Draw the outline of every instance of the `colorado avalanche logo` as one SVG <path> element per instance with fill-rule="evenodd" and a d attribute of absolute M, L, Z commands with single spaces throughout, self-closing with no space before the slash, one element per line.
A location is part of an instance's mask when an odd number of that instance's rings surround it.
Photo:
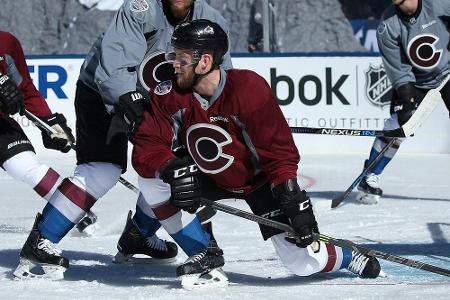
<path fill-rule="evenodd" d="M 190 154 L 202 172 L 209 174 L 217 174 L 227 169 L 234 162 L 234 157 L 223 152 L 225 146 L 232 143 L 232 138 L 227 131 L 220 127 L 213 125 L 204 123 L 200 123 L 189 127 L 186 133 L 187 147 Z"/>
<path fill-rule="evenodd" d="M 437 49 L 436 46 L 440 39 L 436 36 L 431 34 L 424 34 L 417 36 L 409 42 L 407 49 L 407 53 L 409 58 L 411 62 L 415 67 L 419 69 L 426 70 L 432 69 L 438 65 L 442 56 L 443 49 Z"/>
<path fill-rule="evenodd" d="M 370 103 L 374 105 L 379 107 L 383 107 L 389 105 L 391 100 L 392 92 L 392 86 L 382 65 L 376 67 L 371 64 L 369 68 L 366 72 L 366 96 Z"/>
<path fill-rule="evenodd" d="M 156 52 L 145 58 L 139 67 L 138 76 L 139 81 L 144 88 L 148 91 L 152 90 L 161 82 L 173 79 L 174 69 L 172 64 L 166 61 L 164 52 Z"/>

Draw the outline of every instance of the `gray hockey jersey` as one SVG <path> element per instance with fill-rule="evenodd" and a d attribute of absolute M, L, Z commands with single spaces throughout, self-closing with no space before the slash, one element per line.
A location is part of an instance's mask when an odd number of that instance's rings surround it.
<path fill-rule="evenodd" d="M 174 29 L 165 16 L 159 0 L 125 0 L 115 17 L 104 34 L 99 37 L 90 50 L 81 68 L 79 79 L 101 95 L 106 106 L 111 109 L 121 95 L 128 92 L 138 90 L 150 90 L 159 82 L 168 78 L 158 78 L 161 74 L 166 73 L 168 68 L 173 68 L 165 61 L 164 54 Z M 213 8 L 203 0 L 195 0 L 191 19 L 208 19 L 219 24 L 229 34 L 228 24 L 218 11 Z M 232 67 L 229 50 L 225 56 L 223 65 L 225 69 Z"/>
<path fill-rule="evenodd" d="M 380 51 L 387 74 L 395 89 L 409 82 L 420 88 L 435 88 L 449 70 L 450 54 L 448 50 L 449 38 L 449 33 L 441 17 L 450 16 L 450 0 L 419 0 L 419 8 L 413 16 L 405 16 L 393 5 L 387 8 L 383 14 L 382 21 L 379 26 L 377 32 L 377 37 Z"/>

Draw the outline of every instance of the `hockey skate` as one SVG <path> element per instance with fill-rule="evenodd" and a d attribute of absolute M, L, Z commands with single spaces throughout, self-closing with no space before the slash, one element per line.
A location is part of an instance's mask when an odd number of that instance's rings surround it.
<path fill-rule="evenodd" d="M 372 256 L 368 256 L 356 251 L 352 251 L 352 259 L 347 269 L 351 272 L 358 275 L 362 278 L 376 278 L 379 276 L 381 269 L 380 265 L 377 259 Z"/>
<path fill-rule="evenodd" d="M 183 264 L 177 267 L 176 273 L 178 277 L 181 277 L 181 283 L 182 287 L 188 290 L 209 287 L 223 287 L 228 285 L 228 278 L 221 268 L 224 264 L 223 251 L 218 247 L 217 242 L 213 239 L 211 239 L 207 248 L 201 252 L 188 258 Z"/>
<path fill-rule="evenodd" d="M 360 183 L 357 188 L 359 192 L 357 198 L 358 201 L 364 204 L 377 204 L 383 192 L 379 185 L 380 176 L 373 173 L 370 173 L 362 179 Z"/>
<path fill-rule="evenodd" d="M 37 227 L 42 214 L 38 214 L 32 229 L 20 253 L 20 260 L 19 264 L 13 273 L 15 277 L 20 279 L 37 278 L 45 278 L 53 280 L 59 280 L 64 278 L 64 272 L 69 268 L 69 260 L 62 256 L 61 255 L 61 251 L 50 241 L 42 237 Z M 39 268 L 42 268 L 41 272 L 37 273 L 31 272 Z"/>
<path fill-rule="evenodd" d="M 117 247 L 118 251 L 113 260 L 114 263 L 143 264 L 150 264 L 155 263 L 162 264 L 174 262 L 178 251 L 177 244 L 159 239 L 156 234 L 146 238 L 142 236 L 131 218 L 132 212 L 129 211 L 125 228 L 118 242 Z"/>
<path fill-rule="evenodd" d="M 84 217 L 81 220 L 75 227 L 76 229 L 76 234 L 74 235 L 81 236 L 93 236 L 94 234 L 98 229 L 97 219 L 97 215 L 91 211 L 88 211 Z"/>

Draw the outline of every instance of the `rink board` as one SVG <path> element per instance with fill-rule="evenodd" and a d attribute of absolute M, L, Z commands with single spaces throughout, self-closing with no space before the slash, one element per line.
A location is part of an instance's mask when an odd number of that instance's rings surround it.
<path fill-rule="evenodd" d="M 382 66 L 381 60 L 378 56 L 346 53 L 338 54 L 293 54 L 252 56 L 239 54 L 233 56 L 233 63 L 236 68 L 251 69 L 264 77 L 271 87 L 290 126 L 321 127 L 330 127 L 354 129 L 370 129 L 379 130 L 383 128 L 384 120 L 389 117 L 389 94 L 392 90 Z M 65 114 L 71 127 L 74 128 L 75 119 L 73 105 L 75 85 L 84 56 L 30 56 L 27 61 L 32 78 L 52 109 Z M 405 153 L 450 153 L 450 137 L 448 133 L 450 126 L 447 109 L 441 102 L 436 110 L 414 137 L 403 144 L 402 149 Z M 328 136 L 295 134 L 295 140 L 301 153 L 364 153 L 368 152 L 373 139 L 369 137 Z M 30 122 L 22 117 L 17 118 L 36 147 L 41 149 L 40 134 L 36 128 L 30 128 Z"/>

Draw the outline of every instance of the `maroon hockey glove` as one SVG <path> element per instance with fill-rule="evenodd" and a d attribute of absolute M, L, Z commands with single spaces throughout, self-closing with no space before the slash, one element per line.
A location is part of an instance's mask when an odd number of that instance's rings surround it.
<path fill-rule="evenodd" d="M 56 113 L 46 117 L 41 117 L 42 120 L 54 129 L 55 133 L 50 135 L 46 132 L 42 132 L 42 137 L 44 146 L 49 149 L 59 150 L 64 153 L 66 153 L 71 149 L 72 145 L 75 141 L 75 139 L 70 128 L 67 125 L 64 115 Z"/>
<path fill-rule="evenodd" d="M 137 129 L 141 123 L 143 119 L 143 114 L 146 109 L 149 102 L 141 93 L 136 91 L 132 92 L 129 92 L 119 97 L 119 102 L 115 105 L 115 109 L 116 115 L 120 117 L 128 126 L 128 136 L 131 137 Z"/>
<path fill-rule="evenodd" d="M 313 241 L 313 231 L 318 233 L 318 226 L 313 211 L 311 202 L 305 191 L 300 190 L 296 179 L 289 179 L 289 180 L 274 187 L 272 190 L 274 197 L 279 201 L 281 210 L 288 218 L 294 230 L 298 235 L 296 238 L 286 237 L 289 242 L 294 243 L 299 247 L 304 248 L 311 244 Z"/>
<path fill-rule="evenodd" d="M 0 110 L 4 113 L 8 115 L 13 115 L 17 113 L 23 115 L 24 109 L 24 100 L 21 92 L 12 80 L 6 75 L 2 75 L 0 78 Z"/>
<path fill-rule="evenodd" d="M 201 182 L 199 177 L 200 173 L 198 167 L 189 155 L 182 158 L 175 158 L 169 161 L 163 168 L 160 173 L 161 180 L 171 185 L 171 196 L 170 200 L 173 205 L 190 213 L 195 213 L 199 207 L 199 199 L 202 194 L 201 187 Z"/>

